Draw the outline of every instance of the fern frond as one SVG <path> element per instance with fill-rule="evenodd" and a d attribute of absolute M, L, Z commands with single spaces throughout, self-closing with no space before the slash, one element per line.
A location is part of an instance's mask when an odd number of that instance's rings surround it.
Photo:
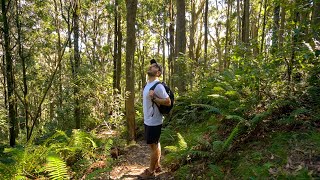
<path fill-rule="evenodd" d="M 239 127 L 242 122 L 241 120 L 232 131 L 228 138 L 227 139 L 224 143 L 223 146 L 223 150 L 226 150 L 230 145 L 237 135 L 238 135 L 239 131 Z"/>
<path fill-rule="evenodd" d="M 166 146 L 165 149 L 166 150 L 170 152 L 178 152 L 178 147 L 176 146 Z"/>
<path fill-rule="evenodd" d="M 212 94 L 207 96 L 214 98 L 219 98 L 223 99 L 228 100 L 228 98 L 224 96 L 217 94 Z"/>
<path fill-rule="evenodd" d="M 242 121 L 247 121 L 245 119 L 239 116 L 235 115 L 227 115 L 226 118 L 228 120 L 236 120 L 237 122 Z"/>
<path fill-rule="evenodd" d="M 187 149 L 188 146 L 186 142 L 180 133 L 177 133 L 178 137 L 178 144 L 179 150 L 183 150 Z"/>
<path fill-rule="evenodd" d="M 50 178 L 54 180 L 69 179 L 70 179 L 68 173 L 67 167 L 65 162 L 59 157 L 55 155 L 49 155 L 47 158 L 46 171 L 50 172 L 49 173 Z"/>
<path fill-rule="evenodd" d="M 221 113 L 221 111 L 217 108 L 211 105 L 205 104 L 192 104 L 189 106 L 200 107 L 206 109 L 208 113 L 222 114 Z"/>

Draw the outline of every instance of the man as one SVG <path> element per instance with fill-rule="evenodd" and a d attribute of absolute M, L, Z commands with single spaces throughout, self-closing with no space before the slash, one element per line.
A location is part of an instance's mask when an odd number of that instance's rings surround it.
<path fill-rule="evenodd" d="M 153 59 L 150 61 L 150 65 L 147 72 L 148 80 L 147 84 L 144 89 L 143 94 L 143 109 L 144 117 L 145 135 L 145 139 L 151 150 L 150 164 L 149 168 L 144 171 L 140 176 L 140 178 L 146 179 L 150 177 L 154 177 L 156 173 L 161 172 L 160 161 L 161 153 L 161 149 L 159 140 L 163 121 L 163 115 L 159 111 L 157 105 L 162 105 L 169 106 L 171 105 L 171 101 L 163 85 L 159 83 L 153 91 L 149 89 L 158 82 L 160 77 L 162 73 L 162 66 Z"/>

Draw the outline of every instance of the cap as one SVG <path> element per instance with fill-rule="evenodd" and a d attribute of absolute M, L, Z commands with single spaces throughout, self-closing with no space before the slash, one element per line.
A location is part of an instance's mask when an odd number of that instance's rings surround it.
<path fill-rule="evenodd" d="M 150 62 L 150 66 L 152 64 L 156 64 L 156 67 L 158 67 L 160 72 L 162 73 L 162 68 L 161 64 L 158 64 L 155 59 L 151 59 Z"/>

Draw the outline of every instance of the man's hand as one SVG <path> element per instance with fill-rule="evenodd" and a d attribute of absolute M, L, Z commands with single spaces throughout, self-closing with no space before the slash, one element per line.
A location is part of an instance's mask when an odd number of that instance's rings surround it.
<path fill-rule="evenodd" d="M 154 101 L 155 96 L 154 95 L 154 90 L 149 90 L 149 95 L 152 101 L 153 99 Z"/>

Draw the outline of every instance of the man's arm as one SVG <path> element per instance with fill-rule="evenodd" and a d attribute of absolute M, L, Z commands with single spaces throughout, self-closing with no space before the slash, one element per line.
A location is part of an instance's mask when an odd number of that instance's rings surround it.
<path fill-rule="evenodd" d="M 171 106 L 171 101 L 170 97 L 163 99 L 158 98 L 154 96 L 153 101 L 158 105 Z"/>

